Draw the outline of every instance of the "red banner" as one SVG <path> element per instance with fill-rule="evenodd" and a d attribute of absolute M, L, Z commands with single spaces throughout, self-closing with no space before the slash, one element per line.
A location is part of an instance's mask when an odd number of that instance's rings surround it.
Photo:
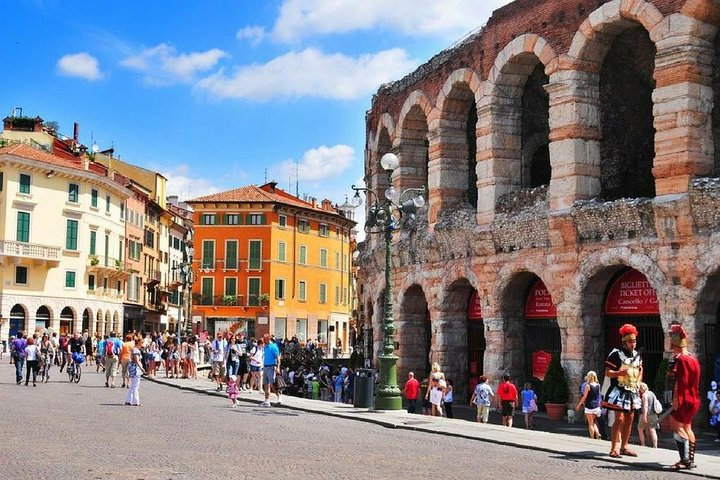
<path fill-rule="evenodd" d="M 539 318 L 544 319 L 557 317 L 557 310 L 552 300 L 552 298 L 543 281 L 540 278 L 531 289 L 526 302 L 525 311 L 525 318 Z"/>
<path fill-rule="evenodd" d="M 544 380 L 545 375 L 551 360 L 551 354 L 547 352 L 541 351 L 537 351 L 532 353 L 532 376 L 540 380 Z"/>
<path fill-rule="evenodd" d="M 478 291 L 473 291 L 472 295 L 471 295 L 468 307 L 468 320 L 482 320 L 482 310 L 481 299 L 477 292 Z"/>
<path fill-rule="evenodd" d="M 629 270 L 618 278 L 612 286 L 605 302 L 605 314 L 612 315 L 660 315 L 659 307 L 655 289 L 651 285 L 643 274 L 636 270 Z"/>

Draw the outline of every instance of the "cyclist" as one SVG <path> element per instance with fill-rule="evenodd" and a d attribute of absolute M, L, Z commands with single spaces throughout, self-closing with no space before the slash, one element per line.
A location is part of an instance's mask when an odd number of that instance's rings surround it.
<path fill-rule="evenodd" d="M 49 379 L 49 371 L 53 363 L 55 355 L 55 351 L 49 337 L 47 333 L 44 333 L 41 340 L 40 344 L 41 366 L 42 364 L 41 373 L 41 381 L 47 382 Z"/>
<path fill-rule="evenodd" d="M 81 336 L 76 332 L 70 340 L 67 348 L 68 368 L 75 363 L 73 356 L 74 353 L 79 353 L 85 355 L 85 347 L 83 339 L 79 337 Z"/>

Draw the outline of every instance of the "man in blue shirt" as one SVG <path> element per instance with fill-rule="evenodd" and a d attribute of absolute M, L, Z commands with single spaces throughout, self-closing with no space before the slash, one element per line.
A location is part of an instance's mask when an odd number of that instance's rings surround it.
<path fill-rule="evenodd" d="M 270 406 L 269 400 L 271 387 L 274 387 L 276 375 L 280 375 L 280 363 L 281 361 L 279 348 L 277 347 L 276 343 L 270 341 L 270 335 L 266 333 L 263 336 L 265 346 L 263 351 L 264 355 L 263 372 L 263 385 L 265 397 L 265 401 L 261 403 L 261 406 L 266 407 Z M 279 390 L 275 389 L 278 399 L 278 403 L 281 403 L 281 395 Z"/>
<path fill-rule="evenodd" d="M 11 346 L 11 356 L 15 365 L 16 375 L 16 381 L 18 385 L 22 382 L 23 373 L 23 369 L 25 361 L 25 348 L 27 345 L 27 341 L 23 332 L 18 332 L 17 338 L 12 341 Z"/>

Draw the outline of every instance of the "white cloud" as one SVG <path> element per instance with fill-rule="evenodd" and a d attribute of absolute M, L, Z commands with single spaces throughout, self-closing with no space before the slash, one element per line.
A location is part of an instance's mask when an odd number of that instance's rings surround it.
<path fill-rule="evenodd" d="M 418 64 L 408 58 L 406 52 L 401 49 L 394 49 L 353 57 L 340 54 L 326 54 L 314 48 L 310 48 L 297 52 L 290 52 L 280 56 L 264 64 L 257 64 L 236 68 L 231 74 L 222 69 L 196 83 L 196 89 L 218 98 L 231 98 L 263 101 L 278 97 L 298 97 L 305 96 L 338 99 L 351 99 L 372 93 L 381 84 L 400 77 L 412 70 Z"/>
<path fill-rule="evenodd" d="M 265 37 L 266 33 L 264 28 L 259 26 L 249 26 L 243 28 L 238 31 L 236 35 L 237 39 L 242 40 L 248 39 L 252 45 L 256 45 L 262 41 Z"/>
<path fill-rule="evenodd" d="M 140 53 L 128 57 L 121 61 L 122 66 L 145 74 L 145 79 L 148 83 L 160 85 L 182 82 L 190 82 L 194 80 L 197 73 L 208 71 L 216 66 L 220 59 L 229 55 L 220 49 L 212 49 L 202 52 L 178 53 L 172 45 L 162 43 L 154 47 L 143 49 Z"/>
<path fill-rule="evenodd" d="M 223 189 L 218 185 L 216 180 L 199 177 L 191 174 L 189 165 L 181 164 L 169 169 L 158 169 L 167 179 L 167 196 L 177 195 L 181 201 L 187 200 L 210 194 L 217 193 Z"/>
<path fill-rule="evenodd" d="M 303 154 L 302 159 L 296 163 L 292 158 L 270 168 L 270 173 L 272 177 L 281 179 L 288 176 L 288 171 L 294 179 L 296 170 L 297 172 L 298 181 L 316 182 L 341 176 L 353 163 L 355 152 L 353 148 L 347 145 L 340 144 L 330 147 L 322 146 L 308 150 Z"/>
<path fill-rule="evenodd" d="M 74 54 L 68 54 L 59 59 L 57 63 L 57 68 L 59 73 L 66 76 L 77 77 L 92 81 L 100 80 L 104 76 L 100 70 L 98 60 L 94 57 L 84 52 Z"/>
<path fill-rule="evenodd" d="M 476 29 L 486 22 L 493 10 L 508 3 L 512 0 L 394 0 L 390 6 L 386 0 L 285 0 L 273 30 L 273 36 L 277 41 L 292 42 L 311 35 L 341 33 L 353 31 L 383 28 L 392 29 L 409 36 L 428 36 L 455 37 Z"/>

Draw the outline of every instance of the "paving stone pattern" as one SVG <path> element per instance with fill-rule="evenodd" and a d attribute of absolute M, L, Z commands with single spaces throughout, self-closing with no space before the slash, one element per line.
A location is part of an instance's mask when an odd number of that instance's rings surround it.
<path fill-rule="evenodd" d="M 142 407 L 123 406 L 125 389 L 105 389 L 104 378 L 94 373 L 86 373 L 79 384 L 72 384 L 56 373 L 50 381 L 35 388 L 14 385 L 13 368 L 3 360 L 0 366 L 0 396 L 3 404 L 4 420 L 0 426 L 0 479 L 140 479 L 311 478 L 315 479 L 426 478 L 477 478 L 479 473 L 516 478 L 544 478 L 562 472 L 565 478 L 595 478 L 599 476 L 632 479 L 674 477 L 678 474 L 641 470 L 596 460 L 580 460 L 560 455 L 412 431 L 388 429 L 377 425 L 279 408 L 263 408 L 247 402 L 233 410 L 226 399 L 177 389 L 143 380 L 141 384 Z"/>

